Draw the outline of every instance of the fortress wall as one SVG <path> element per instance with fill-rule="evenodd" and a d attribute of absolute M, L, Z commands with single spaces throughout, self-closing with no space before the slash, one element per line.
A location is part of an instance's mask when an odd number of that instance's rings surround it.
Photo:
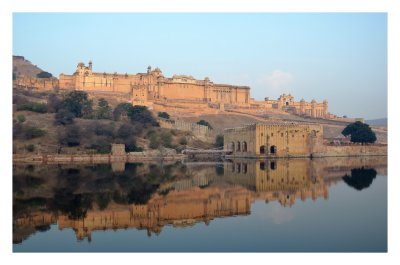
<path fill-rule="evenodd" d="M 63 90 L 74 89 L 76 88 L 76 77 L 71 75 L 65 75 L 61 74 L 60 76 L 59 83 L 59 88 Z"/>
<path fill-rule="evenodd" d="M 362 145 L 340 146 L 336 146 L 324 145 L 319 152 L 314 153 L 313 156 L 317 157 L 321 156 L 325 157 L 326 156 L 387 156 L 387 145 Z"/>
<path fill-rule="evenodd" d="M 196 84 L 184 83 L 164 83 L 163 85 L 161 97 L 169 99 L 182 99 L 193 100 L 204 101 L 205 96 L 204 93 L 204 86 Z"/>
<path fill-rule="evenodd" d="M 14 82 L 14 84 L 18 86 L 18 87 L 30 89 L 35 89 L 39 91 L 51 91 L 59 87 L 59 83 L 57 79 L 55 78 L 42 78 L 28 77 L 24 76 L 22 77 L 18 77 Z"/>
<path fill-rule="evenodd" d="M 167 120 L 159 119 L 158 121 L 160 125 L 160 127 L 164 128 L 173 129 L 192 132 L 195 136 L 200 137 L 206 137 L 210 135 L 211 131 L 208 126 L 200 125 L 195 123 L 191 123 L 180 120 Z"/>

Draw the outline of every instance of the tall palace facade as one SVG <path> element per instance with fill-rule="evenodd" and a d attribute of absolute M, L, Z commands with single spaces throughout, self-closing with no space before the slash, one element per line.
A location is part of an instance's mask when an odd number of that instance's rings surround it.
<path fill-rule="evenodd" d="M 236 104 L 248 104 L 250 99 L 250 88 L 246 86 L 237 86 L 221 84 L 215 84 L 206 77 L 204 80 L 197 80 L 191 76 L 179 75 L 174 75 L 171 79 L 164 76 L 159 68 L 153 69 L 149 66 L 146 73 L 139 73 L 131 75 L 127 74 L 122 74 L 96 73 L 92 71 L 92 64 L 90 61 L 88 67 L 81 63 L 78 64 L 76 72 L 72 75 L 60 74 L 59 85 L 59 89 L 72 89 L 88 91 L 98 91 L 122 93 L 130 93 L 132 97 L 132 101 L 145 103 L 149 101 L 162 100 L 180 100 Z"/>
<path fill-rule="evenodd" d="M 174 75 L 170 78 L 164 76 L 159 68 L 152 69 L 149 65 L 146 73 L 129 74 L 107 73 L 97 73 L 92 71 L 92 61 L 87 66 L 83 63 L 78 64 L 75 72 L 71 75 L 61 74 L 58 80 L 54 78 L 49 79 L 45 78 L 32 78 L 20 76 L 14 81 L 17 87 L 45 90 L 57 89 L 64 90 L 80 90 L 90 92 L 104 92 L 112 94 L 121 94 L 133 104 L 148 106 L 158 102 L 164 102 L 208 103 L 220 106 L 222 108 L 226 107 L 258 110 L 269 109 L 277 109 L 305 116 L 321 118 L 332 118 L 335 116 L 328 112 L 328 103 L 325 99 L 321 104 L 315 101 L 307 102 L 303 99 L 299 101 L 295 101 L 293 96 L 284 94 L 280 96 L 277 100 L 270 100 L 268 97 L 263 100 L 256 100 L 250 97 L 250 87 L 224 84 L 214 84 L 207 76 L 202 80 L 198 80 L 191 76 L 181 75 Z"/>

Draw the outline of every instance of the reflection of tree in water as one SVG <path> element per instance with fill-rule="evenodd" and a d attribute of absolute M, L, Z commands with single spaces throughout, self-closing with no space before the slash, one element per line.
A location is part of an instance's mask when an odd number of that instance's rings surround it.
<path fill-rule="evenodd" d="M 351 172 L 351 176 L 346 175 L 342 178 L 345 183 L 357 190 L 361 190 L 365 188 L 368 188 L 376 177 L 377 173 L 375 169 L 366 169 L 363 167 L 359 169 L 352 169 Z"/>
<path fill-rule="evenodd" d="M 70 219 L 81 219 L 86 217 L 87 210 L 92 209 L 92 203 L 93 199 L 91 195 L 87 194 L 74 194 L 69 190 L 62 188 L 63 189 L 56 190 L 55 193 L 52 207 L 56 210 L 58 210 L 65 214 L 67 214 Z"/>
<path fill-rule="evenodd" d="M 152 194 L 156 191 L 159 186 L 158 184 L 155 185 L 143 180 L 142 178 L 134 178 L 130 191 L 128 195 L 128 203 L 141 204 L 145 204 L 150 198 Z"/>

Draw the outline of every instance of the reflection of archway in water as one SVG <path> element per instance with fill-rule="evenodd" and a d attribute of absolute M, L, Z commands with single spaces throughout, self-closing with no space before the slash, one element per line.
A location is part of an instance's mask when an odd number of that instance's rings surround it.
<path fill-rule="evenodd" d="M 343 181 L 348 185 L 352 187 L 357 190 L 361 190 L 365 188 L 368 188 L 376 177 L 377 173 L 375 169 L 365 169 L 364 167 L 357 169 L 352 169 L 351 172 L 351 176 L 346 175 L 342 177 Z"/>
<path fill-rule="evenodd" d="M 264 146 L 260 146 L 260 154 L 265 154 L 265 146 L 263 145 Z"/>

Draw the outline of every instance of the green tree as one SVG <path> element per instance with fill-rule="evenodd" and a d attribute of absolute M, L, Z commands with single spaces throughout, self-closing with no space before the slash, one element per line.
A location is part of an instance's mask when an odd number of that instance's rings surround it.
<path fill-rule="evenodd" d="M 134 106 L 130 103 L 121 103 L 117 105 L 113 112 L 113 116 L 114 120 L 119 120 L 122 118 L 120 117 L 127 117 L 129 112 L 132 111 L 133 107 Z"/>
<path fill-rule="evenodd" d="M 67 127 L 66 125 L 64 132 L 61 132 L 59 136 L 59 140 L 60 144 L 70 146 L 78 146 L 80 145 L 81 135 L 79 126 L 75 125 L 68 125 Z"/>
<path fill-rule="evenodd" d="M 170 115 L 166 112 L 158 112 L 158 117 L 166 119 L 169 119 L 170 117 Z"/>
<path fill-rule="evenodd" d="M 18 111 L 23 110 L 31 111 L 41 113 L 46 113 L 47 111 L 47 105 L 42 103 L 32 102 L 26 102 L 16 106 Z"/>
<path fill-rule="evenodd" d="M 172 144 L 172 136 L 170 132 L 168 131 L 163 131 L 160 136 L 161 142 L 164 147 L 172 147 L 171 142 Z"/>
<path fill-rule="evenodd" d="M 150 135 L 149 140 L 149 148 L 153 149 L 157 149 L 158 148 L 160 144 L 159 140 L 156 135 L 155 133 L 154 133 Z"/>
<path fill-rule="evenodd" d="M 103 98 L 100 98 L 98 104 L 98 106 L 96 110 L 96 118 L 99 119 L 111 119 L 112 109 L 109 105 L 107 101 Z"/>
<path fill-rule="evenodd" d="M 136 105 L 128 111 L 128 115 L 132 122 L 135 123 L 139 123 L 145 126 L 148 125 L 156 126 L 157 124 L 156 120 L 154 118 L 149 110 L 144 106 L 140 106 Z"/>
<path fill-rule="evenodd" d="M 66 125 L 71 124 L 74 122 L 74 118 L 75 118 L 74 114 L 69 111 L 70 110 L 64 109 L 59 109 L 57 113 L 55 115 L 55 124 L 62 125 Z"/>
<path fill-rule="evenodd" d="M 207 126 L 211 129 L 213 129 L 211 125 L 206 121 L 205 120 L 201 120 L 197 122 L 197 124 L 205 126 Z"/>
<path fill-rule="evenodd" d="M 114 136 L 114 129 L 113 125 L 109 124 L 103 124 L 96 122 L 94 125 L 94 131 L 97 136 L 101 136 L 112 137 Z"/>
<path fill-rule="evenodd" d="M 29 152 L 33 152 L 35 150 L 35 146 L 32 144 L 30 144 L 26 146 L 26 150 Z"/>
<path fill-rule="evenodd" d="M 26 120 L 25 116 L 21 114 L 22 115 L 18 115 L 17 117 L 17 121 L 20 123 L 22 123 L 26 121 Z"/>
<path fill-rule="evenodd" d="M 187 145 L 188 142 L 187 141 L 186 137 L 182 136 L 179 141 L 179 144 L 183 145 Z"/>
<path fill-rule="evenodd" d="M 223 147 L 224 145 L 224 136 L 222 135 L 217 135 L 216 138 L 215 142 L 215 146 L 219 147 Z"/>
<path fill-rule="evenodd" d="M 50 94 L 47 101 L 47 111 L 50 112 L 58 112 L 58 111 L 61 107 L 62 106 L 62 102 L 59 97 L 55 94 Z"/>
<path fill-rule="evenodd" d="M 63 108 L 74 114 L 75 117 L 89 117 L 92 112 L 92 101 L 88 99 L 88 95 L 86 92 L 82 91 L 73 91 L 65 95 L 65 96 L 62 104 Z"/>
<path fill-rule="evenodd" d="M 33 126 L 30 126 L 25 128 L 25 138 L 27 139 L 31 139 L 43 136 L 46 132 L 43 130 Z"/>
<path fill-rule="evenodd" d="M 359 121 L 357 121 L 357 122 L 349 124 L 342 132 L 343 135 L 346 136 L 350 135 L 351 137 L 351 142 L 364 144 L 365 143 L 374 143 L 376 140 L 376 136 L 368 124 L 363 123 Z"/>
<path fill-rule="evenodd" d="M 117 133 L 117 137 L 124 139 L 125 139 L 134 134 L 134 127 L 132 125 L 128 124 L 122 124 L 118 130 Z"/>

